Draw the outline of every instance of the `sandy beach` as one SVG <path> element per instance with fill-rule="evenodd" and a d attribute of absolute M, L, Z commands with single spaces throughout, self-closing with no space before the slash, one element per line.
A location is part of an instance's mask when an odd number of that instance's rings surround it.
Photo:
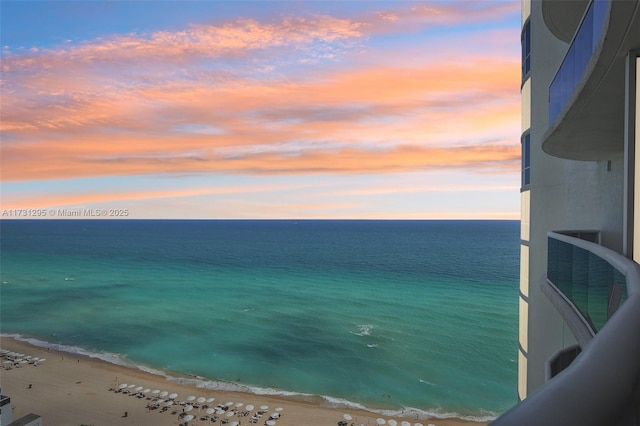
<path fill-rule="evenodd" d="M 233 403 L 232 409 L 241 413 L 249 411 L 245 416 L 226 416 L 228 410 L 215 422 L 199 419 L 207 414 L 205 407 L 195 408 L 188 413 L 197 416 L 188 425 L 219 425 L 222 419 L 228 420 L 228 426 L 237 420 L 242 425 L 263 425 L 278 407 L 280 416 L 275 423 L 279 426 L 320 426 L 337 425 L 346 413 L 352 417 L 348 424 L 376 425 L 376 419 L 395 420 L 399 426 L 402 421 L 440 426 L 483 425 L 488 424 L 455 419 L 419 419 L 404 417 L 389 417 L 366 411 L 325 407 L 320 399 L 312 398 L 305 400 L 237 392 L 214 391 L 175 383 L 163 377 L 132 368 L 122 367 L 93 358 L 41 348 L 10 338 L 1 338 L 0 348 L 34 357 L 47 359 L 38 366 L 25 363 L 21 368 L 0 369 L 0 382 L 3 394 L 10 396 L 14 420 L 31 412 L 42 416 L 44 424 L 50 426 L 82 425 L 109 426 L 113 425 L 146 426 L 178 425 L 185 422 L 181 417 L 184 406 L 175 406 L 163 412 L 159 409 L 150 410 L 147 406 L 152 400 L 137 397 L 115 392 L 109 389 L 118 389 L 124 384 L 179 394 L 175 401 L 184 401 L 190 396 L 216 399 L 208 405 L 214 407 L 219 404 Z M 254 423 L 249 422 L 261 406 L 268 406 L 265 413 Z M 253 406 L 254 410 L 246 410 L 247 405 Z"/>

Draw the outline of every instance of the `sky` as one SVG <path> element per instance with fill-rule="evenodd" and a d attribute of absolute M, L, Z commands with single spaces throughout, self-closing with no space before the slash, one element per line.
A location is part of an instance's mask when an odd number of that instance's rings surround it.
<path fill-rule="evenodd" d="M 0 206 L 3 218 L 21 216 L 66 217 L 70 212 L 103 217 L 199 219 L 518 219 L 520 176 L 520 1 L 263 1 L 0 1 L 1 46 L 0 81 Z"/>

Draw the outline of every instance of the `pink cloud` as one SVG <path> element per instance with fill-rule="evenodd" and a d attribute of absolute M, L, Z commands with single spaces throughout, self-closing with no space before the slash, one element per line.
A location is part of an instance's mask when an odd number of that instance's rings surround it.
<path fill-rule="evenodd" d="M 381 31 L 407 31 L 403 24 L 424 25 L 465 22 L 513 12 L 513 5 L 467 2 L 373 14 L 351 19 L 322 16 L 283 19 L 273 24 L 241 19 L 216 26 L 193 26 L 177 32 L 160 31 L 145 37 L 134 34 L 115 36 L 65 48 L 7 55 L 3 61 L 3 118 L 0 127 L 5 135 L 2 150 L 2 180 L 13 181 L 101 176 L 199 172 L 219 172 L 245 174 L 386 173 L 441 167 L 486 169 L 486 164 L 513 169 L 519 157 L 517 141 L 508 139 L 519 132 L 518 61 L 501 55 L 466 55 L 466 61 L 430 58 L 403 64 L 400 52 L 391 53 L 398 59 L 381 66 L 379 57 L 366 64 L 315 70 L 310 78 L 266 71 L 258 77 L 242 72 L 209 71 L 199 66 L 202 60 L 251 56 L 274 47 L 295 46 L 298 53 L 318 43 L 326 54 L 342 51 L 353 41 L 363 43 L 368 35 Z M 277 62 L 286 51 L 278 50 L 270 61 Z"/>

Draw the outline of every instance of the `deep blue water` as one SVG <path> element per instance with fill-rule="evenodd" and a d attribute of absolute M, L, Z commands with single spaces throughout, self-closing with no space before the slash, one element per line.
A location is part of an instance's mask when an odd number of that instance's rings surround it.
<path fill-rule="evenodd" d="M 201 376 L 209 387 L 243 388 L 272 393 L 290 392 L 323 395 L 331 402 L 343 401 L 391 411 L 408 408 L 440 415 L 448 413 L 480 417 L 503 411 L 516 402 L 516 382 L 519 221 L 230 221 L 98 220 L 1 220 L 1 287 L 0 318 L 3 334 L 15 334 L 90 352 L 114 361 Z"/>

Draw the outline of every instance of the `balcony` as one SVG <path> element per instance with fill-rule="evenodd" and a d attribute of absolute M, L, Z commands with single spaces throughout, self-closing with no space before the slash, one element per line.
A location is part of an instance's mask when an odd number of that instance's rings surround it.
<path fill-rule="evenodd" d="M 598 426 L 602 425 L 625 426 L 640 425 L 640 265 L 617 253 L 593 242 L 552 232 L 548 234 L 548 274 L 541 284 L 545 293 L 564 318 L 580 344 L 579 355 L 563 370 L 517 405 L 494 421 L 491 425 L 546 426 L 563 426 L 567 425 Z"/>
<path fill-rule="evenodd" d="M 608 0 L 597 0 L 590 3 L 570 46 L 568 51 L 549 88 L 549 123 L 553 123 L 567 103 L 585 71 L 602 35 L 608 8 Z"/>
<path fill-rule="evenodd" d="M 640 47 L 640 3 L 621 0 L 591 0 L 573 37 L 566 54 L 549 87 L 549 127 L 543 136 L 543 150 L 549 154 L 561 158 L 591 161 L 606 160 L 623 153 L 624 148 L 626 60 L 627 52 Z M 545 23 L 562 21 L 562 16 L 552 16 L 566 9 L 548 6 L 551 0 L 543 0 L 543 8 L 550 17 L 545 17 Z"/>

